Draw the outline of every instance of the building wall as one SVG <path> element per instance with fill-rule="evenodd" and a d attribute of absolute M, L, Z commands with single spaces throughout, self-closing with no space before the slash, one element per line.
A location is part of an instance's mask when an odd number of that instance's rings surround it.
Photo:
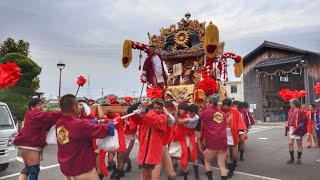
<path fill-rule="evenodd" d="M 240 101 L 244 101 L 243 85 L 242 80 L 241 78 L 241 81 L 233 81 L 227 82 L 226 86 L 226 90 L 229 97 L 229 98 Z M 237 91 L 235 94 L 235 92 L 231 92 L 231 89 L 233 86 L 236 87 Z"/>
<path fill-rule="evenodd" d="M 267 49 L 262 53 L 244 60 L 244 75 L 243 82 L 244 90 L 243 88 L 244 94 L 244 101 L 248 102 L 248 104 L 255 104 L 256 109 L 253 109 L 253 114 L 256 118 L 260 120 L 264 120 L 263 104 L 262 89 L 262 84 L 261 79 L 258 75 L 258 74 L 253 67 L 258 63 L 268 58 L 268 54 L 271 54 L 271 57 L 276 58 L 282 58 L 299 55 L 300 54 L 296 53 L 287 51 L 285 51 L 269 48 Z"/>
<path fill-rule="evenodd" d="M 307 74 L 309 83 L 309 92 L 307 95 L 309 102 L 306 103 L 313 103 L 314 105 L 316 99 L 320 98 L 320 95 L 317 95 L 315 92 L 314 86 L 315 86 L 317 82 L 320 82 L 320 56 L 316 56 L 314 55 L 309 57 L 308 62 Z"/>

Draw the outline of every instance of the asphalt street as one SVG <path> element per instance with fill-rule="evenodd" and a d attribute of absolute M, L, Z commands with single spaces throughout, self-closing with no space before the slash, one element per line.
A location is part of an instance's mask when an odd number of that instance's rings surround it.
<path fill-rule="evenodd" d="M 247 144 L 243 162 L 239 161 L 235 176 L 231 179 L 238 180 L 275 180 L 279 179 L 288 180 L 319 180 L 320 176 L 320 163 L 316 163 L 315 160 L 320 158 L 320 149 L 318 148 L 304 149 L 302 159 L 303 165 L 295 164 L 287 165 L 286 162 L 289 157 L 287 146 L 287 137 L 284 136 L 284 128 L 278 123 L 271 123 L 267 124 L 259 124 L 254 126 L 250 131 L 249 137 Z M 46 146 L 44 153 L 44 160 L 41 164 L 41 170 L 39 179 L 49 180 L 50 179 L 65 179 L 60 170 L 56 155 L 57 151 L 57 146 Z M 0 179 L 14 180 L 18 178 L 19 173 L 24 166 L 20 157 L 18 160 L 10 164 L 7 170 L 0 172 Z M 140 179 L 140 171 L 137 164 L 137 162 L 133 160 L 136 159 L 138 147 L 138 143 L 136 143 L 131 155 L 133 162 L 133 170 L 122 179 Z M 201 179 L 207 179 L 205 173 L 203 166 L 201 165 L 199 169 L 201 177 Z M 213 169 L 214 175 L 214 179 L 220 179 L 219 171 L 215 166 Z M 189 167 L 190 171 L 189 178 L 194 179 L 193 169 L 191 165 Z M 166 180 L 167 178 L 165 173 L 163 170 L 161 174 L 161 179 Z M 103 179 L 109 179 L 107 176 Z M 184 179 L 180 177 L 177 179 Z"/>

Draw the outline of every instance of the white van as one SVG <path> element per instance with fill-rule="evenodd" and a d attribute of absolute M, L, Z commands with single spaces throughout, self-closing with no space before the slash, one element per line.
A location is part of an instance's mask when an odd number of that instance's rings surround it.
<path fill-rule="evenodd" d="M 8 166 L 10 161 L 15 161 L 17 158 L 18 149 L 13 145 L 13 142 L 14 138 L 17 133 L 16 123 L 16 119 L 13 118 L 10 111 L 8 107 L 5 103 L 0 102 L 0 171 L 4 171 Z"/>

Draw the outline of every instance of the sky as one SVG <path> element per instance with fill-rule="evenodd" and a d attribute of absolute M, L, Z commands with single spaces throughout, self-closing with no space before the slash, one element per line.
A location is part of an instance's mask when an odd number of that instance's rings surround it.
<path fill-rule="evenodd" d="M 265 40 L 271 41 L 320 53 L 320 0 L 284 0 L 280 1 L 270 0 L 258 0 L 254 1 L 242 0 L 203 0 L 199 1 L 193 0 L 156 0 L 74 0 L 0 0 L 0 42 L 10 37 L 16 40 L 21 39 L 30 43 L 30 56 L 42 69 L 40 76 L 40 92 L 44 92 L 47 98 L 56 98 L 58 94 L 59 70 L 56 65 L 61 60 L 67 65 L 62 71 L 62 94 L 71 93 L 76 93 L 77 87 L 76 81 L 78 76 L 82 75 L 89 79 L 90 75 L 90 88 L 88 83 L 80 89 L 78 96 L 84 96 L 96 99 L 102 97 L 102 88 L 104 95 L 113 94 L 120 96 L 126 96 L 139 97 L 142 86 L 139 80 L 140 71 L 138 69 L 139 56 L 138 51 L 133 51 L 133 60 L 128 68 L 123 68 L 121 63 L 122 53 L 122 44 L 125 39 L 130 39 L 137 42 L 148 43 L 147 33 L 159 35 L 159 30 L 163 27 L 165 28 L 180 21 L 188 10 L 191 14 L 191 19 L 197 19 L 201 22 L 212 22 L 218 26 L 220 34 L 220 41 L 226 41 L 225 50 L 244 56 L 260 45 Z M 232 64 L 229 75 L 231 80 L 239 80 L 232 75 Z"/>

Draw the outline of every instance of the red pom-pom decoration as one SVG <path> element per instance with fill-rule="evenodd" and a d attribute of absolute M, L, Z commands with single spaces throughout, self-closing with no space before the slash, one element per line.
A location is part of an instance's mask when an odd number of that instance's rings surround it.
<path fill-rule="evenodd" d="M 83 86 L 86 82 L 86 80 L 83 76 L 79 76 L 76 82 L 79 86 Z"/>
<path fill-rule="evenodd" d="M 127 97 L 126 96 L 124 100 L 126 101 L 124 102 L 130 103 L 133 99 L 133 98 L 128 96 Z"/>
<path fill-rule="evenodd" d="M 147 93 L 147 97 L 149 97 L 151 99 L 158 98 L 162 98 L 163 94 L 163 90 L 159 87 L 151 88 L 147 87 L 146 91 Z"/>
<path fill-rule="evenodd" d="M 22 75 L 21 70 L 17 65 L 15 62 L 8 62 L 5 64 L 0 64 L 0 90 L 4 88 L 8 89 L 10 87 L 14 86 L 18 81 Z"/>
<path fill-rule="evenodd" d="M 203 80 L 199 82 L 196 89 L 202 89 L 205 93 L 206 95 L 210 95 L 214 94 L 214 92 L 218 89 L 218 85 L 216 81 L 212 78 L 204 78 Z"/>
<path fill-rule="evenodd" d="M 314 88 L 316 92 L 316 94 L 320 95 L 320 82 L 317 82 L 315 87 Z"/>

